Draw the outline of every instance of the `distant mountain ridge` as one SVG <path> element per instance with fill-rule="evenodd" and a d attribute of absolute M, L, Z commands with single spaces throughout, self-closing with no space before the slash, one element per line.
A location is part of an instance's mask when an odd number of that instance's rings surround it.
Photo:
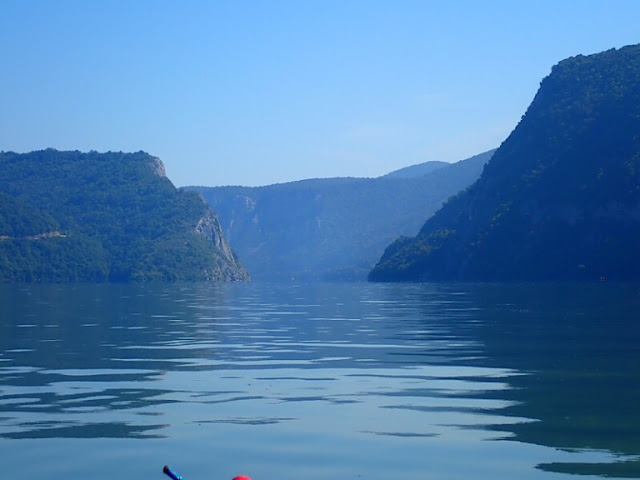
<path fill-rule="evenodd" d="M 198 194 L 177 190 L 167 178 L 161 161 L 144 152 L 132 153 L 62 152 L 50 149 L 26 154 L 0 152 L 0 281 L 9 282 L 129 281 L 174 280 L 247 280 L 248 273 L 235 257 L 222 233 L 217 216 Z"/>
<path fill-rule="evenodd" d="M 580 55 L 561 61 L 541 83 L 540 88 L 521 121 L 488 162 L 480 179 L 467 190 L 448 201 L 423 227 L 417 236 L 400 238 L 390 245 L 368 278 L 375 281 L 494 280 L 640 280 L 640 256 L 636 253 L 640 239 L 640 44 L 587 56 Z"/>
<path fill-rule="evenodd" d="M 310 279 L 335 280 L 364 280 L 387 244 L 399 235 L 415 234 L 424 222 L 450 196 L 465 188 L 478 178 L 485 163 L 493 155 L 491 151 L 453 164 L 442 162 L 427 162 L 428 167 L 408 168 L 379 178 L 346 178 L 312 179 L 260 187 L 185 187 L 199 192 L 219 215 L 224 232 L 255 280 Z"/>
<path fill-rule="evenodd" d="M 446 167 L 451 164 L 446 162 L 436 161 L 432 161 L 406 167 L 396 170 L 385 175 L 382 177 L 391 178 L 413 178 L 422 176 L 430 173 L 440 168 Z"/>

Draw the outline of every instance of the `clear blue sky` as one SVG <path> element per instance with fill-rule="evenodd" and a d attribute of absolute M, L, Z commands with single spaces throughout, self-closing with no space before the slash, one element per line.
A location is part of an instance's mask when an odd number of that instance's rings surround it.
<path fill-rule="evenodd" d="M 276 1 L 38 0 L 3 0 L 0 4 L 0 106 L 0 150 L 23 152 L 51 147 L 65 150 L 146 151 L 163 159 L 170 179 L 177 185 L 263 185 L 312 177 L 377 176 L 402 167 L 431 160 L 455 161 L 498 146 L 513 129 L 553 65 L 564 58 L 640 43 L 640 0 L 435 1 L 317 0 Z"/>

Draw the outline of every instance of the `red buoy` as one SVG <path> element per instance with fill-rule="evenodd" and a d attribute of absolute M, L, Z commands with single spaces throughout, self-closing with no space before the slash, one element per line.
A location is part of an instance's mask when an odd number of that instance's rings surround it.
<path fill-rule="evenodd" d="M 241 476 L 234 477 L 232 480 L 251 480 L 250 477 L 241 475 Z"/>

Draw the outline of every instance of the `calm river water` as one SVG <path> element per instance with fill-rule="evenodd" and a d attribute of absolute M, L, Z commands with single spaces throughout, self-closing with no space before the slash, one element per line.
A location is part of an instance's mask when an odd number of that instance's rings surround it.
<path fill-rule="evenodd" d="M 0 286 L 0 456 L 3 476 L 12 479 L 163 480 L 162 468 L 166 463 L 187 480 L 228 480 L 241 473 L 258 480 L 401 479 L 549 479 L 579 477 L 640 477 L 640 285 L 361 284 L 248 284 L 62 285 Z"/>

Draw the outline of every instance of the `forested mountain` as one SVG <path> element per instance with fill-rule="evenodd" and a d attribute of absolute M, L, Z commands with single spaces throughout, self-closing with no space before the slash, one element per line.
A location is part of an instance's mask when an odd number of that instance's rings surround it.
<path fill-rule="evenodd" d="M 313 179 L 261 187 L 188 187 L 201 193 L 220 217 L 224 232 L 255 279 L 364 279 L 382 253 L 387 244 L 399 235 L 415 234 L 423 223 L 448 197 L 471 184 L 480 174 L 484 165 L 493 152 L 489 152 L 452 164 L 437 161 L 425 169 L 402 169 L 399 174 L 375 178 L 349 178 Z"/>
<path fill-rule="evenodd" d="M 217 216 L 200 196 L 193 192 L 177 190 L 166 177 L 160 160 L 143 152 L 133 153 L 62 152 L 50 149 L 26 154 L 0 152 L 0 281 L 25 281 L 30 282 L 75 281 L 186 280 L 245 280 L 248 274 L 235 258 L 222 234 Z"/>
<path fill-rule="evenodd" d="M 603 277 L 614 280 L 640 280 L 640 257 L 637 252 L 640 241 L 640 49 L 639 45 L 588 56 L 580 55 L 560 62 L 542 82 L 536 96 L 518 125 L 496 152 L 476 184 L 446 203 L 423 227 L 415 238 L 401 238 L 390 245 L 369 278 L 375 281 L 472 280 L 595 280 Z"/>

